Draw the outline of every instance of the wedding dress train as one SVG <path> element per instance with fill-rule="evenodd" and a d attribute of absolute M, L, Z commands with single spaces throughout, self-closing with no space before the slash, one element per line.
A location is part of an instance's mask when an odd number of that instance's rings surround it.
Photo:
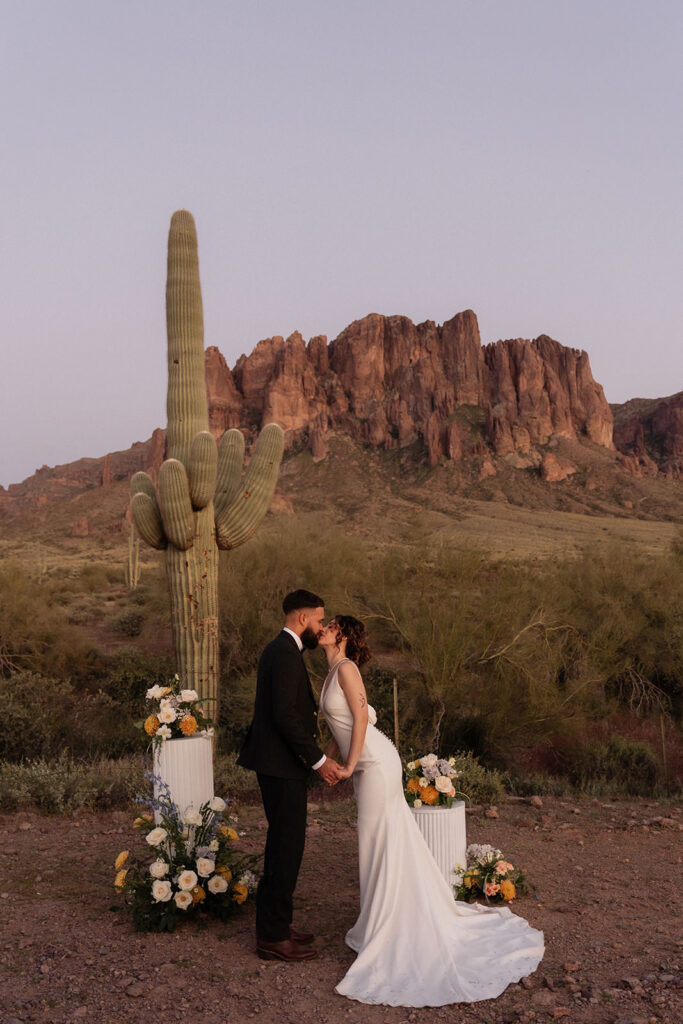
<path fill-rule="evenodd" d="M 411 814 L 403 793 L 401 760 L 391 741 L 375 727 L 376 716 L 372 707 L 364 746 L 352 778 L 358 809 L 360 914 L 345 940 L 358 956 L 335 990 L 342 995 L 365 1003 L 420 1007 L 486 1000 L 498 996 L 508 985 L 535 971 L 544 953 L 543 934 L 505 907 L 491 908 L 456 902 Z M 320 707 L 343 757 L 348 755 L 354 718 L 336 676 L 341 661 L 330 671 L 323 687 Z"/>

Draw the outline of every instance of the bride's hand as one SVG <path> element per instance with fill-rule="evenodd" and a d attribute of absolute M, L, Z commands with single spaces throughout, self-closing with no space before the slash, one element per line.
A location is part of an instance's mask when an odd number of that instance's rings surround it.
<path fill-rule="evenodd" d="M 351 768 L 346 765 L 339 765 L 339 779 L 346 779 L 350 778 L 353 773 L 353 768 Z"/>

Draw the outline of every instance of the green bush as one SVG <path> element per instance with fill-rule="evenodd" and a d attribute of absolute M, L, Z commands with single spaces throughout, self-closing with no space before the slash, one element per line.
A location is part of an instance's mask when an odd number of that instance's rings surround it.
<path fill-rule="evenodd" d="M 143 776 L 144 768 L 142 757 L 114 760 L 104 759 L 91 762 L 77 761 L 63 755 L 54 759 L 42 758 L 16 763 L 0 760 L 0 811 L 7 812 L 32 805 L 48 813 L 63 813 L 85 808 L 99 810 L 129 806 L 137 794 L 148 788 Z"/>
<path fill-rule="evenodd" d="M 595 743 L 579 747 L 569 767 L 570 778 L 579 789 L 589 792 L 601 787 L 626 795 L 650 796 L 661 782 L 662 772 L 658 759 L 647 744 L 629 740 L 616 734 L 606 743 Z"/>

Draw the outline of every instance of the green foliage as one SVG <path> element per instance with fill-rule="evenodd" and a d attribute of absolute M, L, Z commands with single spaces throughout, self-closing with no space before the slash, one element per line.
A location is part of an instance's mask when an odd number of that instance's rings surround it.
<path fill-rule="evenodd" d="M 613 735 L 607 743 L 581 745 L 575 749 L 569 768 L 569 774 L 576 787 L 582 791 L 592 791 L 596 788 L 614 791 L 624 795 L 645 796 L 654 793 L 662 777 L 660 764 L 650 747 L 645 743 L 630 741 L 619 735 Z"/>
<path fill-rule="evenodd" d="M 40 758 L 17 763 L 0 760 L 0 811 L 7 812 L 26 806 L 34 806 L 47 813 L 71 812 L 81 809 L 105 809 L 129 806 L 143 783 L 143 763 L 141 757 L 125 759 L 100 759 L 92 762 L 76 761 L 63 754 L 55 759 Z"/>

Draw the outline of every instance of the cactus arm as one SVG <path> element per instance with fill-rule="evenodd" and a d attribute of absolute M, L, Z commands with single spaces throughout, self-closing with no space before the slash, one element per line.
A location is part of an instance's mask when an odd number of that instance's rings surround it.
<path fill-rule="evenodd" d="M 218 519 L 229 506 L 240 491 L 245 444 L 243 435 L 240 430 L 233 428 L 224 433 L 219 444 L 215 498 L 216 519 Z"/>
<path fill-rule="evenodd" d="M 147 494 L 156 501 L 156 492 L 153 481 L 148 474 L 142 471 L 138 471 L 133 476 L 131 480 L 131 497 L 138 493 L 143 493 Z"/>
<path fill-rule="evenodd" d="M 203 315 L 198 260 L 197 237 L 194 219 L 188 211 L 180 210 L 173 214 L 169 231 L 167 272 L 166 305 L 168 343 L 167 437 L 169 458 L 178 459 L 187 467 L 192 442 L 198 432 L 208 430 L 208 413 L 204 369 L 204 338 Z"/>
<path fill-rule="evenodd" d="M 134 524 L 142 539 L 150 546 L 159 550 L 166 548 L 167 543 L 156 499 L 143 492 L 138 492 L 131 498 L 131 510 Z"/>
<path fill-rule="evenodd" d="M 217 544 L 222 549 L 231 549 L 245 542 L 256 529 L 266 512 L 276 485 L 284 444 L 284 434 L 277 424 L 269 424 L 261 431 L 252 457 L 248 467 L 244 484 L 229 506 L 216 516 L 216 526 Z"/>
<path fill-rule="evenodd" d="M 187 475 L 184 465 L 178 459 L 167 459 L 159 469 L 159 506 L 165 534 L 169 542 L 177 548 L 184 551 L 192 546 L 194 529 L 193 511 L 190 499 Z"/>
<path fill-rule="evenodd" d="M 196 510 L 206 507 L 213 498 L 216 480 L 217 456 L 216 444 L 211 433 L 207 431 L 201 431 L 193 440 L 190 450 L 187 472 L 190 489 L 189 493 L 192 507 Z"/>

